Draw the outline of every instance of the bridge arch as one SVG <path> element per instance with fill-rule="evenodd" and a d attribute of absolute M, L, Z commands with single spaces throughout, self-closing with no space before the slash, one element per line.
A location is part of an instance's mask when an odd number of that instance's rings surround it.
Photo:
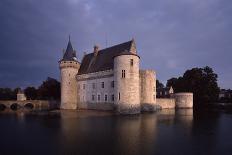
<path fill-rule="evenodd" d="M 0 111 L 4 111 L 6 109 L 6 105 L 2 104 L 0 104 Z"/>
<path fill-rule="evenodd" d="M 14 111 L 18 110 L 19 108 L 20 110 L 20 105 L 18 103 L 14 103 L 10 105 L 10 109 Z"/>
<path fill-rule="evenodd" d="M 35 106 L 31 103 L 26 103 L 24 106 L 24 108 L 29 109 L 33 109 L 34 107 Z"/>

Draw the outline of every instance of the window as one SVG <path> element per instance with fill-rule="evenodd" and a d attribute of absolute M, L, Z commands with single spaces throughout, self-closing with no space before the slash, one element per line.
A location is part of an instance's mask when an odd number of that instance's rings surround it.
<path fill-rule="evenodd" d="M 100 95 L 98 95 L 98 101 L 100 101 Z"/>
<path fill-rule="evenodd" d="M 111 95 L 111 100 L 114 101 L 114 94 Z"/>
<path fill-rule="evenodd" d="M 85 84 L 83 84 L 83 89 L 85 89 Z"/>
<path fill-rule="evenodd" d="M 133 66 L 133 59 L 130 59 L 130 66 Z"/>
<path fill-rule="evenodd" d="M 125 78 L 125 70 L 122 70 L 122 78 Z"/>
<path fill-rule="evenodd" d="M 96 100 L 95 99 L 95 95 L 92 95 L 92 101 Z"/>
<path fill-rule="evenodd" d="M 109 100 L 108 99 L 108 96 L 106 94 L 105 96 L 105 101 Z"/>
<path fill-rule="evenodd" d="M 111 87 L 114 88 L 114 81 L 111 81 Z"/>
<path fill-rule="evenodd" d="M 92 83 L 92 88 L 95 89 L 96 88 L 95 83 Z"/>
<path fill-rule="evenodd" d="M 104 82 L 101 83 L 102 88 L 104 88 Z"/>
<path fill-rule="evenodd" d="M 120 93 L 119 91 L 118 98 L 120 101 Z"/>

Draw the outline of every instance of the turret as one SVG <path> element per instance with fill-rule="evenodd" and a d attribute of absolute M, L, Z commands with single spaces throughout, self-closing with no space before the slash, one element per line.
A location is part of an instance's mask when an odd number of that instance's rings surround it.
<path fill-rule="evenodd" d="M 154 71 L 152 70 L 140 70 L 140 94 L 141 110 L 144 111 L 152 111 L 156 110 L 156 79 L 156 75 Z"/>
<path fill-rule="evenodd" d="M 77 104 L 78 100 L 77 95 L 78 95 L 77 84 L 76 76 L 80 67 L 80 63 L 77 61 L 76 52 L 73 48 L 69 36 L 69 41 L 65 53 L 64 51 L 63 57 L 59 62 L 60 71 L 61 75 L 61 104 L 60 108 L 63 109 L 77 109 Z"/>
<path fill-rule="evenodd" d="M 140 59 L 136 51 L 135 42 L 133 39 L 131 42 L 131 47 L 129 51 L 126 51 L 122 52 L 114 57 L 114 71 L 115 91 L 115 98 L 116 96 L 115 102 L 117 109 L 118 112 L 124 114 L 133 114 L 140 113 L 140 101 L 139 80 L 139 67 Z"/>

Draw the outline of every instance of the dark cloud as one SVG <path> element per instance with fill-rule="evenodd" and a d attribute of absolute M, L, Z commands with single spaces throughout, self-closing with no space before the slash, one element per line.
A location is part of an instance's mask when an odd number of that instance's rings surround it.
<path fill-rule="evenodd" d="M 3 87 L 7 86 L 12 87 L 18 86 L 37 85 L 48 76 L 59 78 L 58 60 L 60 59 L 62 53 L 62 49 L 66 47 L 68 35 L 71 34 L 73 45 L 78 52 L 79 60 L 85 51 L 91 52 L 94 44 L 100 44 L 101 48 L 108 46 L 126 41 L 134 37 L 136 40 L 139 53 L 141 57 L 141 68 L 155 69 L 160 80 L 164 82 L 171 77 L 180 76 L 187 69 L 194 67 L 202 67 L 208 65 L 212 67 L 219 75 L 219 83 L 221 87 L 232 88 L 232 76 L 231 67 L 232 47 L 231 43 L 232 37 L 232 21 L 231 17 L 232 11 L 232 1 L 226 0 L 164 0 L 152 0 L 148 1 L 132 0 L 104 0 L 98 1 L 76 0 L 41 0 L 37 1 L 29 0 L 1 0 L 0 5 L 0 17 L 1 21 L 0 28 L 0 86 Z"/>

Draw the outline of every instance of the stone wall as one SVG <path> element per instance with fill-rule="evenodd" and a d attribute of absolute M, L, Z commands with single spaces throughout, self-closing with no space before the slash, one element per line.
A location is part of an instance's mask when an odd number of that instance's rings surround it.
<path fill-rule="evenodd" d="M 114 71 L 115 91 L 115 102 L 117 106 L 117 110 L 119 113 L 128 114 L 140 113 L 140 99 L 139 78 L 139 62 L 140 60 L 138 56 L 134 55 L 121 55 L 114 58 Z M 125 77 L 122 77 L 122 71 L 125 71 Z M 133 65 L 131 65 L 131 61 L 133 61 Z"/>
<path fill-rule="evenodd" d="M 192 108 L 193 106 L 193 93 L 178 93 L 174 94 L 174 96 L 176 103 L 176 108 Z"/>
<path fill-rule="evenodd" d="M 80 65 L 78 62 L 72 61 L 62 61 L 60 62 L 61 80 L 61 109 L 76 109 L 77 107 L 77 94 L 78 94 L 77 90 L 77 86 L 76 75 L 78 72 Z"/>
<path fill-rule="evenodd" d="M 153 111 L 155 110 L 156 96 L 156 76 L 154 71 L 152 70 L 140 70 L 139 74 L 140 78 L 140 96 L 141 110 L 144 111 Z"/>
<path fill-rule="evenodd" d="M 24 93 L 17 93 L 17 100 L 19 101 L 23 101 L 27 100 L 27 99 Z"/>
<path fill-rule="evenodd" d="M 157 98 L 156 100 L 156 104 L 162 107 L 162 109 L 171 109 L 175 108 L 175 99 L 173 98 Z"/>
<path fill-rule="evenodd" d="M 79 103 L 78 104 L 78 109 L 83 109 L 98 110 L 108 110 L 106 111 L 111 110 L 109 111 L 113 110 L 111 111 L 115 110 L 115 104 L 107 102 L 101 102 L 95 103 L 91 102 L 93 103 L 89 102 L 81 102 Z"/>
<path fill-rule="evenodd" d="M 104 106 L 106 103 L 114 104 L 114 82 L 113 71 L 111 70 L 107 70 L 109 71 L 104 71 L 100 72 L 87 74 L 81 75 L 77 75 L 77 84 L 76 86 L 78 90 L 78 96 L 77 94 L 78 102 L 78 108 L 94 107 L 99 104 L 100 108 L 101 107 L 100 103 L 103 103 Z M 104 85 L 104 88 L 101 86 Z"/>

